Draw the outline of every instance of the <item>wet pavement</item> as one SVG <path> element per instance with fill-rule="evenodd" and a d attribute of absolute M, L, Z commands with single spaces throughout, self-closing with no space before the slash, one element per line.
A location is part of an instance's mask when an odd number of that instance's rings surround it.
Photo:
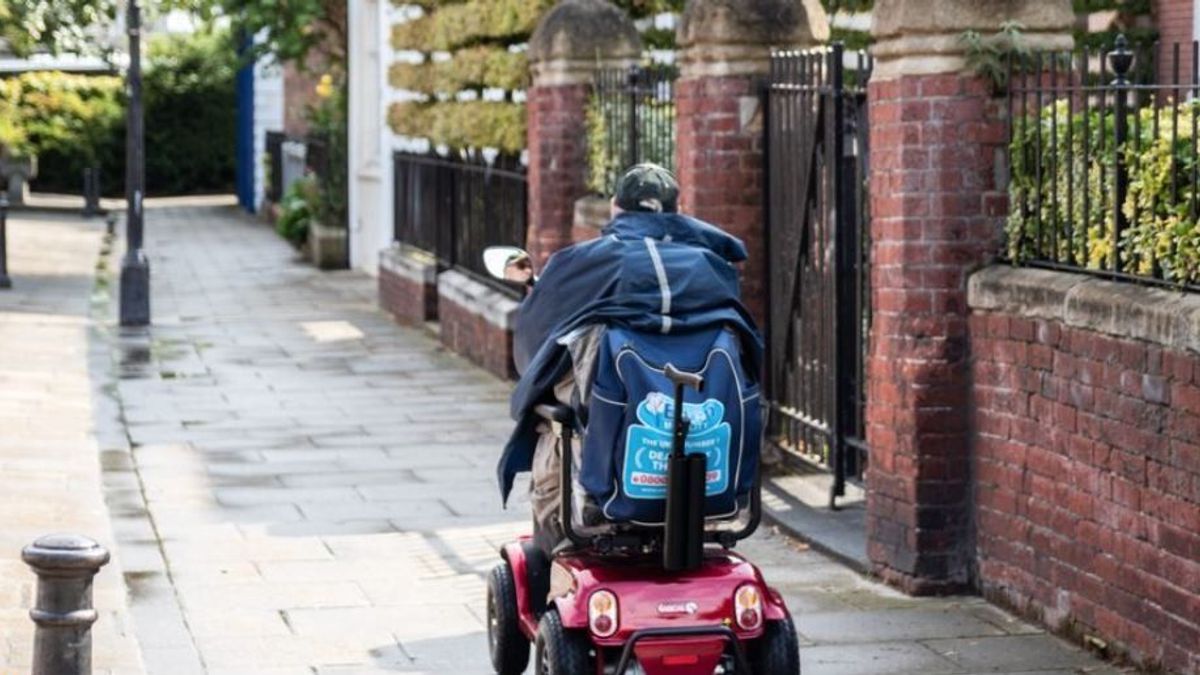
<path fill-rule="evenodd" d="M 95 433 L 106 498 L 143 661 L 151 673 L 306 673 L 387 672 L 472 674 L 489 672 L 483 630 L 484 578 L 501 543 L 528 529 L 527 502 L 520 496 L 502 511 L 494 484 L 494 462 L 511 425 L 506 415 L 509 386 L 447 352 L 424 330 L 399 327 L 376 308 L 374 280 L 353 272 L 321 273 L 302 263 L 271 229 L 222 203 L 157 205 L 147 211 L 147 243 L 152 265 L 154 327 L 112 333 L 104 355 L 90 365 L 92 385 L 111 394 L 112 432 Z M 804 673 L 1113 672 L 1084 653 L 974 598 L 909 599 L 765 527 L 742 547 L 786 597 L 799 622 Z"/>

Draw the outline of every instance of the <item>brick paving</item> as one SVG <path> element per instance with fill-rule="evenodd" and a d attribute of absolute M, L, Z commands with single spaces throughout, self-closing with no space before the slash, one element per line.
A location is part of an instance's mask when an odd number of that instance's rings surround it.
<path fill-rule="evenodd" d="M 90 386 L 109 389 L 119 404 L 82 452 L 99 452 L 105 482 L 91 481 L 92 499 L 104 490 L 123 568 L 132 616 L 147 671 L 154 673 L 298 673 L 387 672 L 475 674 L 488 672 L 483 631 L 484 574 L 495 563 L 498 544 L 527 529 L 527 503 L 518 496 L 507 512 L 499 509 L 493 464 L 512 423 L 506 418 L 508 385 L 447 352 L 423 330 L 399 327 L 377 309 L 373 280 L 352 272 L 321 273 L 304 264 L 266 227 L 221 202 L 156 205 L 149 210 L 147 241 L 152 263 L 154 327 L 114 333 L 110 350 L 91 364 Z M 785 594 L 799 621 L 805 673 L 1114 672 L 1074 648 L 973 598 L 909 599 L 765 528 L 744 547 Z M 86 380 L 87 363 L 42 364 Z M 88 268 L 95 248 L 75 253 Z M 2 577 L 0 600 L 12 586 Z M 76 289 L 86 305 L 87 283 Z M 14 489 L 5 474 L 0 487 Z"/>

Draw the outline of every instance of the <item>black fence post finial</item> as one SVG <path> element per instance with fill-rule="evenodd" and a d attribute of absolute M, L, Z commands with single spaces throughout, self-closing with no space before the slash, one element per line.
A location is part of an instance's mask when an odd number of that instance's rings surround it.
<path fill-rule="evenodd" d="M 36 603 L 29 613 L 36 626 L 32 675 L 89 675 L 91 671 L 91 627 L 98 615 L 92 604 L 92 588 L 94 575 L 109 561 L 110 555 L 106 549 L 87 537 L 71 534 L 54 534 L 41 537 L 22 551 L 22 558 L 38 576 Z"/>
<path fill-rule="evenodd" d="M 1114 216 L 1110 258 L 1111 271 L 1120 271 L 1120 242 L 1122 233 L 1127 229 L 1128 221 L 1123 208 L 1128 192 L 1128 169 L 1124 155 L 1126 142 L 1128 141 L 1128 95 L 1131 84 L 1127 78 L 1135 58 L 1124 35 L 1119 34 L 1116 39 L 1113 51 L 1108 53 L 1107 58 L 1115 77 L 1111 84 L 1114 91 L 1114 141 L 1112 146 L 1114 162 L 1114 200 L 1113 204 Z"/>

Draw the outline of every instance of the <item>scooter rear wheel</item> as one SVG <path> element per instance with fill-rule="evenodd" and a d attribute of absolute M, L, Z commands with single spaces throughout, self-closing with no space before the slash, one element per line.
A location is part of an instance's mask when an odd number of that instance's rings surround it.
<path fill-rule="evenodd" d="M 767 621 L 763 635 L 754 646 L 753 657 L 753 667 L 755 675 L 800 675 L 801 670 L 797 635 L 792 621 L 789 617 L 781 620 Z"/>
<path fill-rule="evenodd" d="M 584 675 L 592 671 L 589 662 L 589 642 L 586 636 L 580 631 L 565 628 L 557 611 L 551 608 L 541 617 L 536 644 L 535 675 Z"/>
<path fill-rule="evenodd" d="M 520 631 L 514 578 L 512 570 L 505 561 L 493 567 L 488 579 L 487 606 L 489 651 L 494 671 L 500 675 L 519 675 L 524 672 L 528 664 L 530 655 L 530 643 Z"/>

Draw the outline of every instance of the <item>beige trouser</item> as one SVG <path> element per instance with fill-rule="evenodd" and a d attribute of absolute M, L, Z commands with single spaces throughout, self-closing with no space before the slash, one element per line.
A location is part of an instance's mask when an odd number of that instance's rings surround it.
<path fill-rule="evenodd" d="M 566 538 L 561 523 L 559 509 L 561 493 L 561 437 L 553 432 L 548 424 L 539 429 L 540 435 L 532 461 L 531 501 L 534 529 L 534 543 L 549 555 L 558 544 Z"/>
<path fill-rule="evenodd" d="M 533 517 L 535 543 L 549 555 L 566 537 L 560 518 L 559 507 L 561 495 L 561 436 L 553 432 L 550 424 L 543 422 L 538 429 L 540 436 L 532 459 L 531 476 L 531 502 Z M 555 398 L 561 403 L 571 405 L 577 381 L 585 393 L 583 399 L 586 404 L 586 392 L 590 389 L 591 375 L 599 348 L 599 342 L 604 333 L 600 325 L 574 332 L 567 345 L 572 355 L 573 371 L 554 387 Z M 572 441 L 576 444 L 576 452 L 582 445 L 582 438 L 574 436 Z"/>

